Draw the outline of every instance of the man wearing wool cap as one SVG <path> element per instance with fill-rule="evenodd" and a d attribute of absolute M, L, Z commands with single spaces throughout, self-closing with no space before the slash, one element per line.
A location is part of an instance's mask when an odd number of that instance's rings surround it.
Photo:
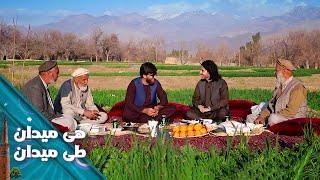
<path fill-rule="evenodd" d="M 72 78 L 64 82 L 61 87 L 55 100 L 54 106 L 56 111 L 66 115 L 70 115 L 80 123 L 88 123 L 95 124 L 104 123 L 107 119 L 107 114 L 104 112 L 99 112 L 98 108 L 94 103 L 91 91 L 88 85 L 89 75 L 89 71 L 84 68 L 77 68 L 72 74 Z"/>
<path fill-rule="evenodd" d="M 48 87 L 48 85 L 53 84 L 57 81 L 59 73 L 59 69 L 56 61 L 45 61 L 38 67 L 39 75 L 29 81 L 22 87 L 21 91 L 24 96 L 45 116 L 48 120 L 54 123 L 67 128 L 71 131 L 75 130 L 77 125 L 76 121 L 71 117 L 64 116 L 54 111 L 54 108 Z"/>
<path fill-rule="evenodd" d="M 261 113 L 255 121 L 255 123 L 267 124 L 270 126 L 285 121 L 295 118 L 301 118 L 306 117 L 307 109 L 307 91 L 303 84 L 300 81 L 293 77 L 293 71 L 297 69 L 293 65 L 290 60 L 282 59 L 278 59 L 275 70 L 276 70 L 276 74 L 277 84 L 275 89 L 273 93 L 273 96 L 269 103 L 268 107 L 264 110 Z"/>

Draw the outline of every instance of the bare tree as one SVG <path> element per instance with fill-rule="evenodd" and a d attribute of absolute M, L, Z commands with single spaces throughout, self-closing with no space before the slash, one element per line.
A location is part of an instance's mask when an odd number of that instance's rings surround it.
<path fill-rule="evenodd" d="M 1 21 L 0 24 L 0 49 L 1 59 L 7 60 L 9 51 L 10 46 L 11 34 L 12 31 L 9 25 L 8 25 L 3 21 Z"/>
<path fill-rule="evenodd" d="M 92 50 L 94 54 L 96 63 L 99 59 L 99 56 L 101 40 L 103 35 L 103 30 L 102 32 L 101 28 L 99 28 L 95 29 L 91 34 L 90 36 L 91 44 L 90 42 L 92 49 Z"/>

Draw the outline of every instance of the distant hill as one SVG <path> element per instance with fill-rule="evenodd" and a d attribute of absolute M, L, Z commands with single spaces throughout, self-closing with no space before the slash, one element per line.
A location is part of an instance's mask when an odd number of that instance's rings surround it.
<path fill-rule="evenodd" d="M 203 41 L 210 45 L 217 45 L 223 42 L 233 48 L 237 48 L 242 44 L 249 40 L 252 34 L 258 32 L 269 35 L 275 33 L 298 29 L 320 29 L 320 7 L 300 6 L 280 16 L 266 17 L 261 17 L 249 19 L 245 19 L 222 13 L 217 13 L 211 14 L 204 11 L 196 11 L 184 13 L 176 17 L 169 19 L 158 20 L 150 18 L 134 13 L 128 14 L 121 16 L 110 16 L 108 15 L 96 17 L 86 14 L 74 15 L 66 17 L 60 21 L 36 27 L 39 29 L 56 29 L 65 32 L 73 32 L 81 36 L 87 36 L 95 29 L 99 27 L 104 31 L 108 33 L 117 33 L 122 41 L 133 39 L 152 38 L 156 37 L 165 39 L 169 48 L 178 47 L 181 42 L 187 43 L 189 48 L 195 48 L 195 42 Z"/>

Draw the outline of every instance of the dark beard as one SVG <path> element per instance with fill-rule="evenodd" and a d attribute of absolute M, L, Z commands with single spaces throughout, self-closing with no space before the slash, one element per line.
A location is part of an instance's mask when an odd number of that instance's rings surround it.
<path fill-rule="evenodd" d="M 155 82 L 151 82 L 153 81 L 149 79 L 146 79 L 146 81 L 149 85 L 153 85 L 154 83 Z"/>

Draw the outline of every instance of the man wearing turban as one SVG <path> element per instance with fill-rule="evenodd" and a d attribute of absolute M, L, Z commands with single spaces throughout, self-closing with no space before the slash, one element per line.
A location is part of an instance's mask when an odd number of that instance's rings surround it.
<path fill-rule="evenodd" d="M 72 74 L 72 78 L 64 82 L 61 87 L 55 100 L 54 106 L 56 111 L 61 113 L 65 115 L 70 115 L 80 123 L 87 123 L 96 124 L 103 123 L 107 120 L 108 116 L 105 112 L 99 112 L 98 108 L 94 103 L 91 91 L 88 85 L 89 75 L 89 70 L 82 68 L 77 68 Z"/>

